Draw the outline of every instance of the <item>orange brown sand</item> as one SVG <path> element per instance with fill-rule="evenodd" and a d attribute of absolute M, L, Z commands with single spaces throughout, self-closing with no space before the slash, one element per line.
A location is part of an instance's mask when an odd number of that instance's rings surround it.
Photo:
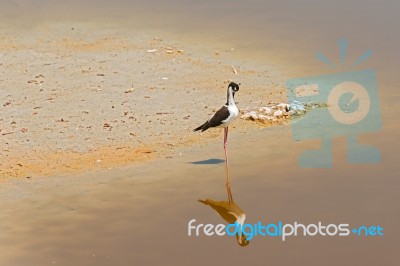
<path fill-rule="evenodd" d="M 263 106 L 271 101 L 281 102 L 285 100 L 283 86 L 278 73 L 273 67 L 256 65 L 244 62 L 237 62 L 233 59 L 235 51 L 232 47 L 221 47 L 200 52 L 197 48 L 187 44 L 174 42 L 170 36 L 159 36 L 110 27 L 99 31 L 97 25 L 83 24 L 54 23 L 50 25 L 43 24 L 32 29 L 0 28 L 1 73 L 0 80 L 1 93 L 0 102 L 0 150 L 2 157 L 0 164 L 0 179 L 23 177 L 56 175 L 126 165 L 150 159 L 176 156 L 176 148 L 194 144 L 204 144 L 207 138 L 220 137 L 220 131 L 211 131 L 200 134 L 192 132 L 193 128 L 202 123 L 226 102 L 226 85 L 232 80 L 241 83 L 241 89 L 236 98 L 240 109 Z M 240 131 L 244 132 L 258 127 L 255 123 L 241 121 Z"/>

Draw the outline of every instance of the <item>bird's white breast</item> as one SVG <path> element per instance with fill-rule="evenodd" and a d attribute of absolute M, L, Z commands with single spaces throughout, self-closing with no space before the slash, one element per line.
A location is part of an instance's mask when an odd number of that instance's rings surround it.
<path fill-rule="evenodd" d="M 228 108 L 230 114 L 228 118 L 222 121 L 222 126 L 225 127 L 229 126 L 238 116 L 239 115 L 239 111 L 236 105 L 229 105 Z"/>

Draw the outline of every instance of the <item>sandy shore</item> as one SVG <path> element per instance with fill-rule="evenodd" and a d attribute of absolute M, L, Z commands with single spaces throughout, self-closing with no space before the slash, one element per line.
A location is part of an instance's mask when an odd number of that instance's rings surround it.
<path fill-rule="evenodd" d="M 0 144 L 3 159 L 0 163 L 0 180 L 15 177 L 30 177 L 66 174 L 93 169 L 111 168 L 149 159 L 176 156 L 176 148 L 193 143 L 206 143 L 203 139 L 219 137 L 220 131 L 211 131 L 200 135 L 190 131 L 205 120 L 224 103 L 226 87 L 230 80 L 242 83 L 237 99 L 239 108 L 258 107 L 274 101 L 284 101 L 283 79 L 273 67 L 234 60 L 235 47 L 223 47 L 198 50 L 189 44 L 173 42 L 173 36 L 161 36 L 125 29 L 117 29 L 110 26 L 103 28 L 98 25 L 87 23 L 53 23 L 41 25 L 31 29 L 1 28 L 0 33 L 0 69 L 1 73 L 0 86 L 1 111 Z M 252 123 L 241 121 L 232 127 L 244 132 L 259 127 Z"/>

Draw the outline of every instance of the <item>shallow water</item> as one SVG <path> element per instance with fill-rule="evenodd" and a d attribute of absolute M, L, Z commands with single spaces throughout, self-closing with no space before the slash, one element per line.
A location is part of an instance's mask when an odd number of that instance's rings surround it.
<path fill-rule="evenodd" d="M 399 218 L 398 125 L 397 111 L 399 96 L 395 72 L 398 59 L 399 36 L 395 32 L 400 19 L 396 16 L 400 7 L 398 1 L 337 1 L 325 2 L 310 0 L 277 3 L 253 0 L 247 1 L 173 1 L 166 3 L 143 1 L 134 5 L 129 1 L 113 2 L 113 11 L 109 11 L 110 5 L 107 0 L 95 8 L 88 2 L 77 1 L 66 9 L 76 11 L 75 16 L 81 19 L 86 13 L 88 21 L 103 18 L 115 20 L 115 14 L 119 14 L 119 23 L 133 27 L 172 31 L 180 41 L 187 41 L 206 50 L 234 47 L 239 60 L 256 60 L 261 63 L 274 64 L 290 77 L 336 72 L 347 68 L 328 69 L 315 59 L 315 51 L 325 52 L 333 60 L 339 61 L 338 39 L 344 37 L 349 41 L 349 63 L 353 61 L 368 48 L 375 54 L 361 68 L 373 68 L 377 71 L 383 123 L 383 131 L 361 136 L 362 142 L 377 146 L 382 152 L 382 163 L 369 165 L 351 165 L 346 162 L 346 144 L 344 138 L 335 139 L 333 152 L 334 164 L 332 169 L 303 169 L 298 167 L 297 158 L 301 151 L 311 147 L 318 147 L 318 141 L 293 141 L 289 126 L 263 129 L 250 135 L 231 134 L 229 150 L 232 187 L 234 198 L 247 215 L 247 222 L 289 222 L 318 223 L 348 223 L 356 225 L 380 225 L 384 227 L 384 237 L 293 237 L 284 242 L 277 238 L 257 237 L 245 248 L 239 248 L 235 239 L 227 237 L 187 237 L 187 223 L 194 218 L 200 223 L 219 223 L 223 222 L 211 209 L 196 202 L 200 198 L 226 200 L 222 143 L 212 141 L 207 147 L 186 148 L 178 152 L 175 158 L 144 165 L 136 165 L 122 169 L 76 176 L 14 181 L 1 188 L 0 239 L 0 265 L 150 265 L 259 264 L 284 265 L 395 265 L 400 233 L 397 227 Z M 60 1 L 21 1 L 1 2 L 1 11 L 8 14 L 7 19 L 12 21 L 24 14 L 26 20 L 32 19 L 38 23 L 58 18 L 67 19 L 69 15 L 61 15 Z M 203 161 L 212 163 L 191 163 Z"/>
<path fill-rule="evenodd" d="M 387 131 L 379 133 L 385 137 L 368 142 L 380 148 L 385 158 L 380 165 L 350 165 L 344 161 L 345 147 L 343 141 L 339 140 L 334 151 L 334 169 L 305 169 L 297 167 L 297 156 L 302 150 L 318 145 L 293 141 L 290 136 L 289 127 L 265 128 L 250 136 L 231 133 L 229 150 L 232 189 L 234 200 L 247 213 L 247 223 L 266 222 L 335 223 L 348 223 L 352 225 L 379 225 L 384 227 L 384 237 L 292 237 L 284 242 L 276 237 L 255 237 L 246 248 L 240 248 L 233 237 L 196 237 L 187 235 L 187 224 L 192 219 L 196 219 L 197 223 L 225 223 L 212 209 L 197 202 L 199 198 L 210 198 L 216 200 L 226 200 L 224 164 L 193 164 L 194 161 L 223 158 L 223 149 L 218 141 L 212 141 L 209 146 L 180 150 L 181 155 L 172 159 L 105 172 L 97 172 L 81 176 L 50 178 L 34 180 L 17 180 L 2 188 L 2 208 L 0 228 L 0 259 L 3 265 L 44 265 L 54 263 L 58 265 L 118 265 L 147 264 L 178 265 L 190 262 L 194 265 L 241 264 L 258 265 L 263 261 L 276 265 L 296 264 L 301 265 L 393 265 L 396 260 L 396 245 L 399 234 L 396 223 L 400 217 L 398 210 L 398 178 L 395 154 L 395 147 L 389 144 L 394 140 Z M 275 139 L 263 143 L 262 139 Z"/>

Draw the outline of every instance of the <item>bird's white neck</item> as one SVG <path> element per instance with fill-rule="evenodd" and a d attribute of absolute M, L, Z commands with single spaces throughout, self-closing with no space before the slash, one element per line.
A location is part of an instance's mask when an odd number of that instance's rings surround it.
<path fill-rule="evenodd" d="M 227 96 L 227 101 L 226 105 L 233 106 L 231 105 L 235 106 L 234 97 L 234 93 L 231 87 L 228 87 Z"/>
<path fill-rule="evenodd" d="M 240 215 L 237 217 L 237 223 L 241 225 L 242 226 L 243 226 L 246 218 L 246 216 L 244 213 Z"/>

